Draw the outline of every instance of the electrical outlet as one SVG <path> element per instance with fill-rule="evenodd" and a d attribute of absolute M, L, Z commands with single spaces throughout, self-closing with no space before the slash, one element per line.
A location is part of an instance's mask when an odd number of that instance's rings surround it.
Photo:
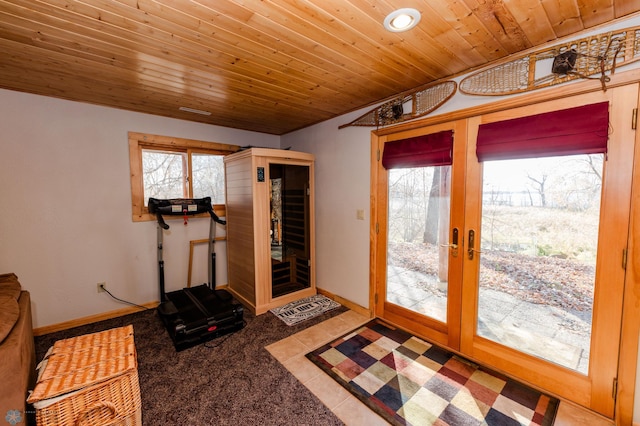
<path fill-rule="evenodd" d="M 105 292 L 106 286 L 106 282 L 100 282 L 98 283 L 97 284 L 97 291 L 98 293 Z"/>

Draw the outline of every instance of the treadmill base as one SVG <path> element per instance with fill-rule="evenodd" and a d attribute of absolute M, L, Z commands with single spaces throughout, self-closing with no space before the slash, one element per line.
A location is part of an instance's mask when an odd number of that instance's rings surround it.
<path fill-rule="evenodd" d="M 157 309 L 159 315 L 164 323 L 177 351 L 183 350 L 227 334 L 240 330 L 244 327 L 243 313 L 244 309 L 242 305 L 233 302 L 232 296 L 226 290 L 211 290 L 207 284 L 201 285 L 167 293 L 166 300 L 159 305 Z"/>

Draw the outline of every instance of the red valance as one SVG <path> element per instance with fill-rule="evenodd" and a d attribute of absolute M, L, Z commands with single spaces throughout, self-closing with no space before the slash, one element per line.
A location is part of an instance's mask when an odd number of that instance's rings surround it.
<path fill-rule="evenodd" d="M 452 165 L 453 131 L 447 130 L 436 133 L 409 138 L 385 143 L 383 148 L 382 163 L 384 169 Z"/>
<path fill-rule="evenodd" d="M 497 160 L 583 154 L 606 153 L 607 148 L 609 121 L 609 112 L 608 101 L 584 106 L 480 125 L 478 131 L 476 152 L 479 161 Z"/>

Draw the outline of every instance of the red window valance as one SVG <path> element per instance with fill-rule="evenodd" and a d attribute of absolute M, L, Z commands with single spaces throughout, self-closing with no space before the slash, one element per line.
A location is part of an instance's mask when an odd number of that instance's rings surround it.
<path fill-rule="evenodd" d="M 583 154 L 606 153 L 607 148 L 609 121 L 609 112 L 608 101 L 569 109 L 556 111 L 480 125 L 478 131 L 476 152 L 479 161 L 497 160 Z"/>
<path fill-rule="evenodd" d="M 383 148 L 382 163 L 384 169 L 452 165 L 453 131 L 447 130 L 436 133 L 409 138 L 385 143 Z"/>

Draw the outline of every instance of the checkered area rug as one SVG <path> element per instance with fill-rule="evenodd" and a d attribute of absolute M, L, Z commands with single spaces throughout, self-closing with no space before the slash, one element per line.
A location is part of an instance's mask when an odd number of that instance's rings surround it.
<path fill-rule="evenodd" d="M 429 425 L 446 426 L 487 425 L 491 426 L 532 425 L 548 426 L 553 424 L 558 404 L 558 400 L 483 368 L 449 352 L 400 330 L 390 328 L 378 320 L 374 320 L 364 326 L 306 355 L 312 361 L 363 402 L 393 425 Z"/>

